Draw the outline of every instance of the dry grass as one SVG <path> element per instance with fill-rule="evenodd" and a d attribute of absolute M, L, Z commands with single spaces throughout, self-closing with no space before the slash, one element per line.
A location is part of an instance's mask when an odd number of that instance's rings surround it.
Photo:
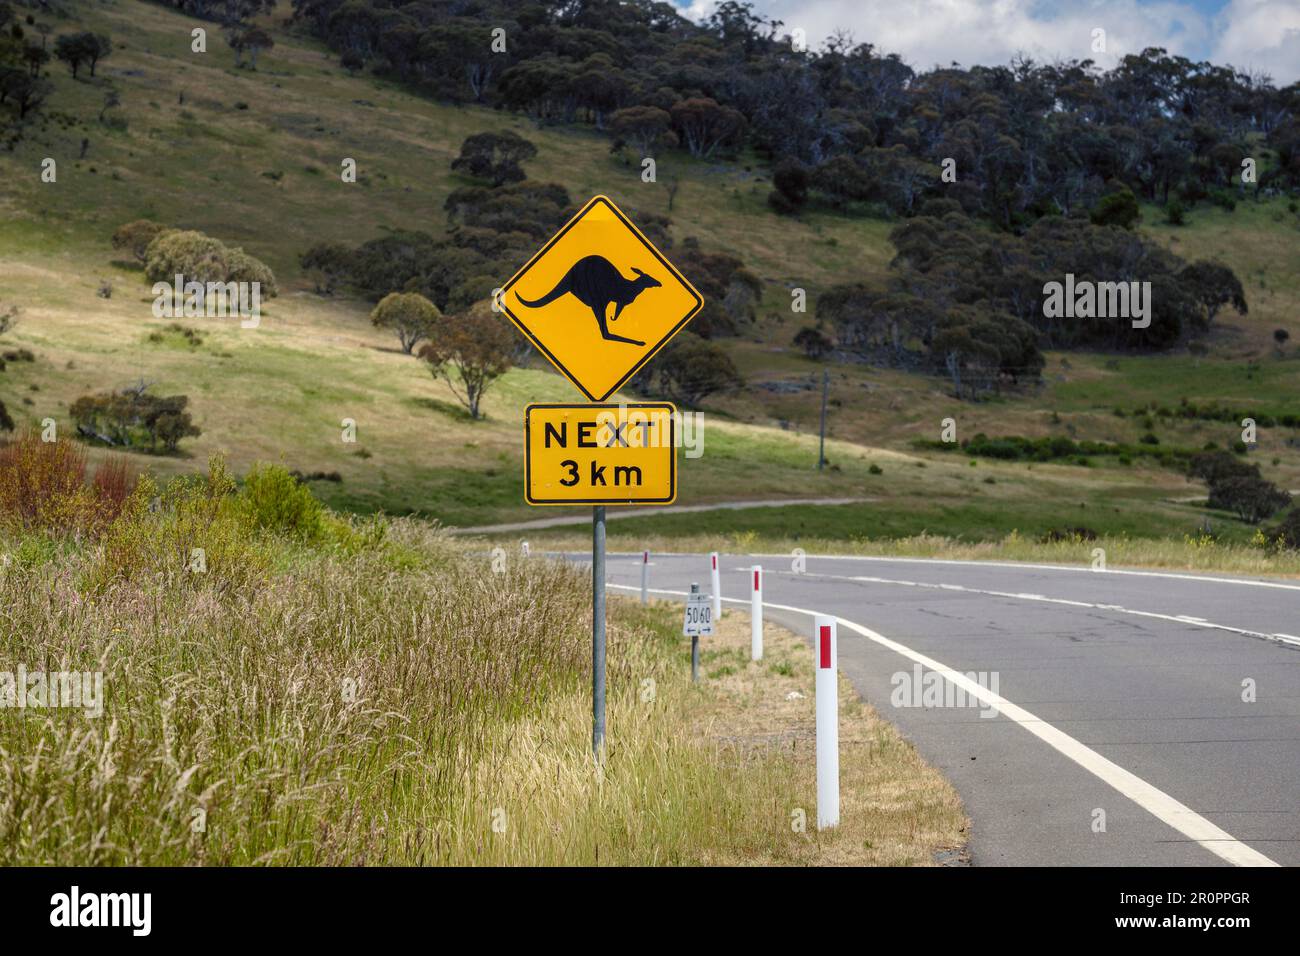
<path fill-rule="evenodd" d="M 706 640 L 701 664 L 702 685 L 692 712 L 700 733 L 729 752 L 743 766 L 767 766 L 777 759 L 788 774 L 784 789 L 795 801 L 771 808 L 785 832 L 780 839 L 749 854 L 718 854 L 710 863 L 898 866 L 935 865 L 938 853 L 949 859 L 963 859 L 968 822 L 956 792 L 942 775 L 922 759 L 909 741 L 859 697 L 845 677 L 840 677 L 841 825 L 824 833 L 816 830 L 815 727 L 814 671 L 811 647 L 785 628 L 765 622 L 763 661 L 750 661 L 750 619 L 746 613 L 727 610 L 717 635 Z M 796 810 L 802 810 L 809 821 L 806 834 L 790 833 Z"/>
<path fill-rule="evenodd" d="M 813 806 L 806 748 L 740 744 L 737 728 L 766 726 L 777 741 L 799 741 L 807 716 L 784 702 L 785 686 L 811 683 L 805 653 L 786 668 L 762 667 L 740 681 L 729 672 L 693 688 L 675 610 L 614 601 L 609 620 L 609 751 L 600 771 L 590 757 L 589 579 L 564 564 L 515 558 L 496 574 L 490 559 L 415 521 L 348 523 L 328 515 L 316 538 L 256 529 L 247 519 L 248 503 L 217 462 L 207 477 L 167 489 L 155 509 L 140 505 L 154 488 L 147 478 L 98 543 L 0 530 L 0 672 L 99 672 L 103 690 L 94 715 L 84 707 L 0 707 L 0 865 L 698 864 L 705 863 L 928 862 L 933 846 L 956 839 L 961 814 L 949 789 L 872 714 L 845 707 L 845 826 L 833 834 L 795 833 L 789 826 L 792 809 Z M 727 654 L 731 620 L 705 658 L 713 671 Z M 795 639 L 774 632 L 771 653 L 779 659 Z M 205 547 L 206 568 L 193 570 L 193 548 Z"/>

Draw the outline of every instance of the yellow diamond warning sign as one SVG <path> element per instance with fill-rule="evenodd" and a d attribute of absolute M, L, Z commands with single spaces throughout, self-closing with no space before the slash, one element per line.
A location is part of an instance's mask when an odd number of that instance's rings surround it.
<path fill-rule="evenodd" d="M 675 407 L 668 403 L 599 404 L 533 404 L 526 408 L 525 494 L 530 505 L 668 504 L 676 495 Z"/>
<path fill-rule="evenodd" d="M 530 340 L 590 401 L 602 401 L 617 390 L 700 311 L 704 300 L 692 286 L 607 197 L 597 195 L 503 287 L 500 300 L 506 314 Z"/>

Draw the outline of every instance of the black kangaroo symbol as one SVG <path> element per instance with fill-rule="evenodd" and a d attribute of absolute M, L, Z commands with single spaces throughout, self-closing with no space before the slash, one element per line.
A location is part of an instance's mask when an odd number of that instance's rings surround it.
<path fill-rule="evenodd" d="M 642 346 L 644 342 L 617 335 L 608 330 L 605 312 L 611 302 L 616 306 L 611 321 L 616 321 L 625 307 L 632 303 L 645 289 L 660 287 L 663 283 L 636 268 L 631 269 L 638 276 L 631 280 L 624 278 L 616 267 L 602 256 L 590 255 L 576 262 L 550 292 L 539 299 L 531 301 L 520 296 L 518 300 L 530 308 L 541 308 L 569 292 L 593 311 L 603 339 Z"/>

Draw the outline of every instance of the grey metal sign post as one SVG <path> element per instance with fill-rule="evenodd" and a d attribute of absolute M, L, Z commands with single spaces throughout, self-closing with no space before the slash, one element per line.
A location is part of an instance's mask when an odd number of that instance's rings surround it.
<path fill-rule="evenodd" d="M 593 733 L 592 740 L 594 757 L 598 765 L 603 764 L 605 732 L 606 626 L 606 591 L 605 587 L 606 535 L 606 518 L 604 506 L 594 506 L 593 511 L 593 560 L 592 564 L 593 586 L 592 658 L 593 666 Z"/>

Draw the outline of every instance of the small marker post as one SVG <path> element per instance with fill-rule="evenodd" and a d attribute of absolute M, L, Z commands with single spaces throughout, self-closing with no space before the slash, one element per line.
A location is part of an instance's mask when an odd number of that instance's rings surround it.
<path fill-rule="evenodd" d="M 697 684 L 698 680 L 699 650 L 699 637 L 697 633 L 691 635 L 691 662 L 692 682 Z M 693 582 L 691 585 L 691 594 L 699 594 L 699 584 Z"/>
<path fill-rule="evenodd" d="M 751 660 L 756 661 L 761 660 L 763 655 L 762 620 L 762 567 L 756 564 L 752 569 L 751 626 Z"/>
<path fill-rule="evenodd" d="M 713 610 L 713 618 L 715 622 L 720 622 L 722 614 L 720 588 L 719 556 L 717 552 L 711 552 L 711 579 Z"/>
<path fill-rule="evenodd" d="M 814 650 L 816 674 L 815 689 L 816 724 L 816 776 L 818 829 L 825 829 L 839 825 L 840 810 L 838 723 L 837 648 L 836 617 L 817 615 L 814 621 Z"/>
<path fill-rule="evenodd" d="M 641 603 L 644 605 L 648 603 L 649 567 L 649 551 L 643 549 L 641 571 Z"/>

